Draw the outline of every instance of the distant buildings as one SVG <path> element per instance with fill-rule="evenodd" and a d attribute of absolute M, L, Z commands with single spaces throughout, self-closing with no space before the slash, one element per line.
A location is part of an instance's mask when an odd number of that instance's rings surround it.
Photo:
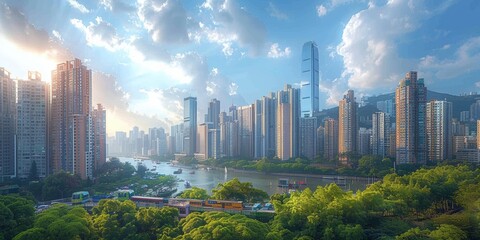
<path fill-rule="evenodd" d="M 97 108 L 94 108 L 92 113 L 93 131 L 93 137 L 94 141 L 93 145 L 93 149 L 94 169 L 98 169 L 106 162 L 107 154 L 107 149 L 106 144 L 107 146 L 106 122 L 106 111 L 102 104 L 97 104 Z"/>
<path fill-rule="evenodd" d="M 398 164 L 413 163 L 422 164 L 426 163 L 427 157 L 426 122 L 426 98 L 427 90 L 422 79 L 417 79 L 417 72 L 412 71 L 407 73 L 405 78 L 401 80 L 396 90 L 395 98 L 396 106 L 396 161 Z"/>
<path fill-rule="evenodd" d="M 338 124 L 336 120 L 331 118 L 327 118 L 324 122 L 324 158 L 327 160 L 334 160 L 338 155 L 338 143 L 339 145 L 338 136 Z"/>

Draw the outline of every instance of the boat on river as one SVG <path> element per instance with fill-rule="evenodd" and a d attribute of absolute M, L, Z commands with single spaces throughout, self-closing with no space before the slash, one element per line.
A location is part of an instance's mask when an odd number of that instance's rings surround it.
<path fill-rule="evenodd" d="M 189 181 L 186 181 L 184 184 L 185 188 L 191 188 L 191 185 Z"/>
<path fill-rule="evenodd" d="M 172 173 L 177 174 L 181 174 L 182 173 L 182 169 L 180 168 Z"/>

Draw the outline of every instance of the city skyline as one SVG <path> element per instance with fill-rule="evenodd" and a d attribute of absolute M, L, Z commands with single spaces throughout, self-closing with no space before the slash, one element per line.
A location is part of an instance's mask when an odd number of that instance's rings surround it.
<path fill-rule="evenodd" d="M 132 2 L 117 0 L 92 1 L 88 0 L 71 0 L 53 4 L 46 4 L 35 1 L 18 1 L 2 0 L 0 4 L 0 40 L 2 44 L 0 65 L 12 73 L 12 78 L 21 78 L 27 70 L 42 72 L 42 80 L 49 81 L 51 72 L 58 63 L 78 57 L 93 71 L 93 104 L 102 103 L 107 111 L 108 132 L 110 136 L 117 130 L 126 131 L 136 124 L 143 128 L 162 127 L 166 129 L 182 120 L 183 97 L 198 96 L 199 115 L 207 112 L 207 101 L 216 98 L 223 103 L 222 111 L 234 104 L 240 107 L 261 98 L 266 92 L 281 90 L 284 84 L 299 85 L 301 80 L 301 58 L 302 44 L 313 40 L 319 48 L 320 94 L 320 110 L 337 104 L 347 89 L 353 89 L 358 97 L 393 91 L 404 73 L 411 70 L 417 70 L 431 90 L 457 94 L 478 89 L 478 64 L 480 45 L 480 30 L 470 27 L 473 22 L 478 22 L 480 7 L 475 1 L 347 1 L 324 1 L 299 3 L 274 1 L 266 2 L 211 1 L 202 2 L 166 1 L 162 9 L 161 2 L 148 0 Z M 465 84 L 455 84 L 459 79 Z"/>

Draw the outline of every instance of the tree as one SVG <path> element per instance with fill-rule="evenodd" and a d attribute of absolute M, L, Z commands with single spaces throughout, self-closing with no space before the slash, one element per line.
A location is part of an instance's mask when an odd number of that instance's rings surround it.
<path fill-rule="evenodd" d="M 38 171 L 36 162 L 35 160 L 31 163 L 30 172 L 29 170 L 29 175 L 28 179 L 31 181 L 37 180 L 38 178 Z"/>
<path fill-rule="evenodd" d="M 232 200 L 248 202 L 259 202 L 268 199 L 268 194 L 262 190 L 253 188 L 252 183 L 248 182 L 241 183 L 238 179 L 239 178 L 235 178 L 227 182 L 218 184 L 216 188 L 212 190 L 213 195 L 212 196 L 213 199 L 224 200 Z"/>
<path fill-rule="evenodd" d="M 13 195 L 4 195 L 0 197 L 0 238 L 10 239 L 19 233 L 30 228 L 33 224 L 34 220 L 34 203 L 30 200 L 19 196 Z"/>
<path fill-rule="evenodd" d="M 70 174 L 63 171 L 61 171 L 49 176 L 44 180 L 44 184 L 42 190 L 42 195 L 43 199 L 47 200 L 65 198 L 71 196 L 73 192 L 80 190 L 81 186 L 81 180 L 79 176 Z"/>
<path fill-rule="evenodd" d="M 455 226 L 446 224 L 441 224 L 436 230 L 432 231 L 429 235 L 431 238 L 439 240 L 462 240 L 467 239 L 467 237 L 466 233 L 459 228 Z"/>
<path fill-rule="evenodd" d="M 190 189 L 188 189 L 182 192 L 179 196 L 180 198 L 195 199 L 199 199 L 204 200 L 210 198 L 210 197 L 205 189 L 202 189 L 197 187 L 193 187 Z"/>
<path fill-rule="evenodd" d="M 406 232 L 396 237 L 396 240 L 423 240 L 423 239 L 427 240 L 431 239 L 429 235 L 431 231 L 427 230 L 421 230 L 419 227 L 410 229 Z"/>
<path fill-rule="evenodd" d="M 146 172 L 147 172 L 147 167 L 142 164 L 137 164 L 137 168 L 136 172 L 138 176 L 143 177 L 144 177 Z"/>
<path fill-rule="evenodd" d="M 202 213 L 193 213 L 180 221 L 180 226 L 184 234 L 177 239 L 219 239 L 230 240 L 243 239 L 260 240 L 265 239 L 269 231 L 268 225 L 242 215 L 231 215 L 227 213 L 219 212 L 206 212 Z"/>

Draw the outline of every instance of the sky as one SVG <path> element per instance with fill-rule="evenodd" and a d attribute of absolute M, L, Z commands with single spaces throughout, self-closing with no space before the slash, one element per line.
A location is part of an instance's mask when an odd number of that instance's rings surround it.
<path fill-rule="evenodd" d="M 415 70 L 424 79 L 429 90 L 453 94 L 480 91 L 480 1 L 474 0 L 322 0 L 308 1 L 288 0 L 268 1 L 212 0 L 201 1 L 149 0 L 44 0 L 0 0 L 0 66 L 9 71 L 14 78 L 25 79 L 28 71 L 40 71 L 44 81 L 50 82 L 51 73 L 58 63 L 78 57 L 93 73 L 93 104 L 101 103 L 107 108 L 107 134 L 112 135 L 117 131 L 127 131 L 136 125 L 145 130 L 150 127 L 165 127 L 169 132 L 169 125 L 181 123 L 183 111 L 183 98 L 189 96 L 197 97 L 200 123 L 210 100 L 214 98 L 220 99 L 222 111 L 232 105 L 248 105 L 270 92 L 281 90 L 286 83 L 298 87 L 301 75 L 300 70 L 302 44 L 308 41 L 316 41 L 319 50 L 320 86 L 320 109 L 335 107 L 348 89 L 354 89 L 357 97 L 368 96 L 392 92 L 407 71 Z"/>

